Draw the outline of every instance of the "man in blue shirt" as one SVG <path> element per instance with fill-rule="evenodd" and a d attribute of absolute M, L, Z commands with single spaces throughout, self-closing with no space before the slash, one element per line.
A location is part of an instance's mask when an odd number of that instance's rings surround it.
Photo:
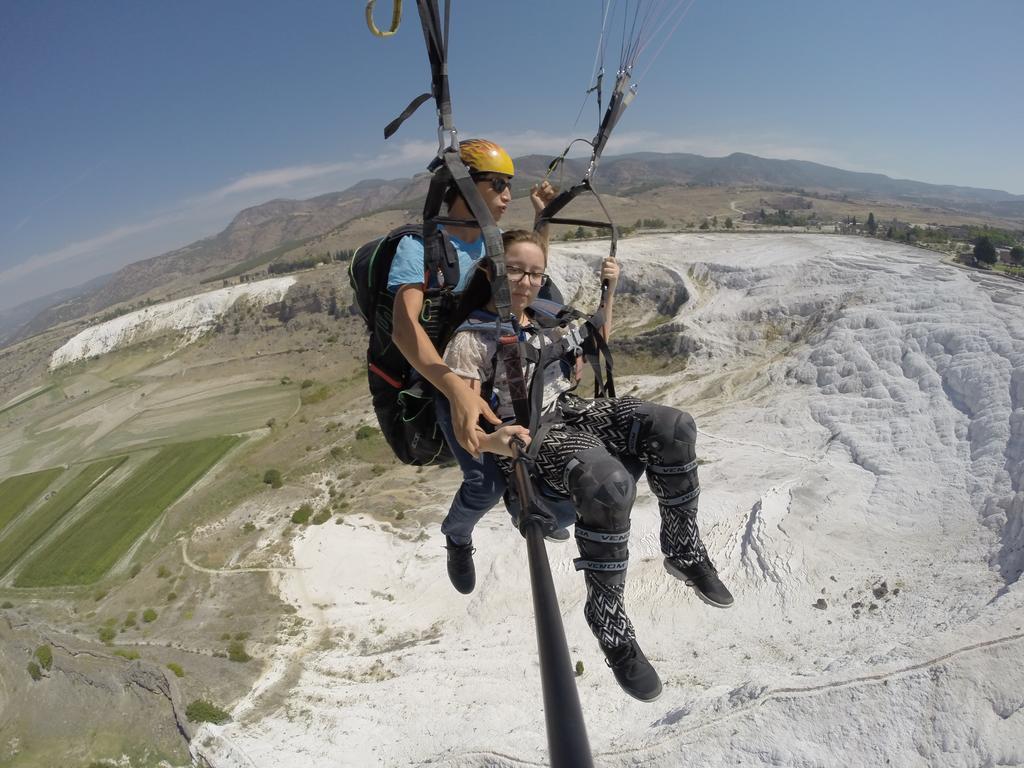
<path fill-rule="evenodd" d="M 476 585 L 471 534 L 476 522 L 501 498 L 506 486 L 504 478 L 491 456 L 480 453 L 477 432 L 480 417 L 496 426 L 501 423 L 481 395 L 447 367 L 417 319 L 423 308 L 425 280 L 431 281 L 429 287 L 436 287 L 439 275 L 424 276 L 424 244 L 416 236 L 406 236 L 398 243 L 387 286 L 395 295 L 393 314 L 393 341 L 414 369 L 432 384 L 443 397 L 436 398 L 438 422 L 463 473 L 463 480 L 442 526 L 446 539 L 449 577 L 458 591 L 468 595 Z M 470 175 L 495 221 L 499 221 L 512 201 L 510 183 L 515 171 L 511 157 L 497 144 L 480 138 L 459 142 L 460 157 L 470 170 Z M 459 259 L 459 281 L 453 290 L 459 294 L 468 282 L 477 261 L 486 254 L 481 230 L 475 226 L 445 226 L 446 231 Z M 444 198 L 450 217 L 465 220 L 474 218 L 467 203 L 453 185 Z M 555 196 L 555 190 L 545 181 L 531 192 L 531 200 L 537 213 Z"/>

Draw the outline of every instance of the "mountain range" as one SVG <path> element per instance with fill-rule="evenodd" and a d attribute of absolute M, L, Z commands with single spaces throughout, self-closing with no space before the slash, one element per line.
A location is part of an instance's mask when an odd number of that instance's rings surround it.
<path fill-rule="evenodd" d="M 73 289 L 56 293 L 0 313 L 0 345 L 7 345 L 60 324 L 85 318 L 104 310 L 142 300 L 161 300 L 188 295 L 201 283 L 236 275 L 267 263 L 290 250 L 340 232 L 331 242 L 350 248 L 367 239 L 365 234 L 346 236 L 344 231 L 352 222 L 382 211 L 397 210 L 406 221 L 415 218 L 426 192 L 429 177 L 426 173 L 403 179 L 361 181 L 345 190 L 304 200 L 276 199 L 241 211 L 222 232 L 169 252 L 130 264 L 114 273 Z M 651 190 L 668 187 L 708 188 L 741 186 L 801 192 L 869 202 L 876 201 L 998 219 L 1024 227 L 1024 196 L 999 191 L 895 179 L 881 174 L 854 172 L 806 161 L 767 159 L 741 153 L 715 159 L 692 154 L 637 153 L 603 159 L 596 179 L 598 188 L 609 195 L 638 199 Z M 516 158 L 518 187 L 522 188 L 546 176 L 550 159 L 537 154 Z M 557 174 L 568 181 L 582 178 L 588 161 L 569 158 Z"/>

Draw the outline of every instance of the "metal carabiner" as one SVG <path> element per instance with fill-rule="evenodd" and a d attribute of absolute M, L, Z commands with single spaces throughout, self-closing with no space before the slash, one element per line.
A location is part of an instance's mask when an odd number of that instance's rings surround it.
<path fill-rule="evenodd" d="M 373 11 L 376 0 L 368 0 L 365 12 L 367 24 L 370 32 L 379 37 L 386 37 L 394 35 L 397 31 L 401 22 L 402 10 L 402 0 L 393 0 L 393 4 L 391 24 L 391 29 L 384 31 L 378 28 L 374 22 Z"/>
<path fill-rule="evenodd" d="M 459 142 L 457 130 L 453 127 L 447 128 L 443 126 L 438 126 L 438 140 L 439 144 L 437 157 L 442 158 L 445 151 L 451 150 L 458 151 L 459 147 Z"/>

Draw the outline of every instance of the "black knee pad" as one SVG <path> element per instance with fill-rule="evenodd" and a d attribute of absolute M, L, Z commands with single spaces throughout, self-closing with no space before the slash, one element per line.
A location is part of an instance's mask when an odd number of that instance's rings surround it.
<path fill-rule="evenodd" d="M 645 456 L 649 463 L 664 465 L 674 465 L 687 464 L 695 460 L 695 446 L 697 431 L 695 421 L 689 413 L 670 407 L 652 403 L 645 403 L 636 410 L 628 439 L 627 447 L 630 453 L 640 456 Z"/>
<path fill-rule="evenodd" d="M 619 461 L 600 448 L 593 448 L 578 452 L 566 467 L 564 484 L 569 490 L 580 520 L 586 527 L 596 530 L 617 531 L 628 530 L 629 517 L 636 495 L 636 486 L 634 478 Z"/>

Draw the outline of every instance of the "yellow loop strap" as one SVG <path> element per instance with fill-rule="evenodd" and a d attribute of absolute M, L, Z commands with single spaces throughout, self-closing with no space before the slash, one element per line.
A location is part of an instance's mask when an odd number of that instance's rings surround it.
<path fill-rule="evenodd" d="M 394 35 L 397 31 L 401 22 L 402 8 L 402 4 L 401 0 L 393 0 L 393 4 L 391 26 L 389 30 L 383 31 L 377 27 L 374 21 L 373 14 L 374 7 L 376 0 L 368 0 L 365 12 L 367 24 L 370 32 L 379 37 L 386 37 Z"/>

